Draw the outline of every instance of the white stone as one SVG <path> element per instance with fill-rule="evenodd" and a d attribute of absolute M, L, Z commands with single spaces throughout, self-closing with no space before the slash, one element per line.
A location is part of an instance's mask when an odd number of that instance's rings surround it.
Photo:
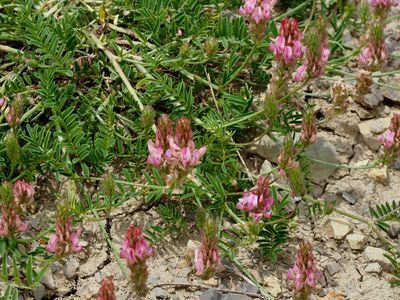
<path fill-rule="evenodd" d="M 326 223 L 328 232 L 334 239 L 339 240 L 343 239 L 345 236 L 351 232 L 351 224 L 346 219 L 342 218 L 338 218 L 330 217 Z"/>
<path fill-rule="evenodd" d="M 354 233 L 352 234 L 347 235 L 346 240 L 347 240 L 349 244 L 351 249 L 356 250 L 362 250 L 365 244 L 365 239 L 364 235 L 358 233 Z"/>
<path fill-rule="evenodd" d="M 372 169 L 369 171 L 367 176 L 371 179 L 381 184 L 386 185 L 389 183 L 388 176 L 388 170 L 386 165 L 380 168 L 376 168 Z"/>
<path fill-rule="evenodd" d="M 379 263 L 371 263 L 366 266 L 365 271 L 367 273 L 375 273 L 379 274 L 382 270 L 382 268 Z"/>
<path fill-rule="evenodd" d="M 380 248 L 373 247 L 369 246 L 367 246 L 364 252 L 364 254 L 368 262 L 374 263 L 375 262 L 379 264 L 382 268 L 386 270 L 390 270 L 391 266 L 391 265 L 390 261 L 383 255 L 387 252 L 386 251 Z"/>

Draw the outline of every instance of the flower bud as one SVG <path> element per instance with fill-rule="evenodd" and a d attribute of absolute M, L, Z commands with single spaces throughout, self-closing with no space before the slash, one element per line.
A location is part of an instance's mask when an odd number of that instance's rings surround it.
<path fill-rule="evenodd" d="M 7 155 L 12 164 L 14 164 L 14 165 L 19 163 L 21 158 L 21 149 L 17 138 L 14 132 L 13 131 L 9 131 L 6 136 L 5 139 L 5 146 Z"/>
<path fill-rule="evenodd" d="M 184 43 L 180 48 L 180 52 L 179 54 L 182 59 L 185 59 L 189 57 L 190 51 L 190 47 L 189 43 Z"/>
<path fill-rule="evenodd" d="M 108 174 L 104 176 L 102 183 L 102 189 L 105 195 L 110 199 L 112 199 L 113 196 L 115 191 L 115 182 L 113 176 L 109 174 Z"/>
<path fill-rule="evenodd" d="M 212 57 L 215 56 L 218 50 L 219 45 L 218 44 L 218 40 L 212 36 L 205 41 L 204 47 L 206 54 L 208 57 Z"/>
<path fill-rule="evenodd" d="M 140 121 L 142 128 L 147 129 L 145 128 L 150 128 L 154 123 L 156 113 L 155 113 L 154 109 L 150 106 L 145 106 L 142 112 L 141 113 Z"/>

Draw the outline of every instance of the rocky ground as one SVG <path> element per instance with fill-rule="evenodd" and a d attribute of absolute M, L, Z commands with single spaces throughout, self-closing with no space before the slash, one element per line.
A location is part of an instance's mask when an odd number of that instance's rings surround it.
<path fill-rule="evenodd" d="M 297 238 L 304 238 L 313 242 L 317 264 L 323 275 L 315 299 L 349 299 L 353 300 L 400 299 L 400 287 L 390 287 L 390 263 L 384 256 L 383 246 L 373 231 L 360 221 L 333 214 L 311 223 L 299 221 L 287 250 L 276 265 L 246 251 L 241 252 L 239 258 L 268 292 L 276 299 L 292 299 L 286 281 L 287 269 L 293 265 Z M 352 99 L 346 113 L 321 124 L 322 129 L 318 134 L 318 142 L 308 150 L 308 156 L 334 163 L 364 166 L 376 159 L 379 148 L 378 136 L 387 128 L 393 112 L 400 112 L 400 91 L 374 85 L 373 92 L 365 97 L 361 106 Z M 198 299 L 207 300 L 264 299 L 254 296 L 259 290 L 228 261 L 224 259 L 225 271 L 208 281 L 204 281 L 194 276 L 188 259 L 195 246 L 195 241 L 183 239 L 177 241 L 170 240 L 157 246 L 157 255 L 149 260 L 149 293 L 146 299 Z M 113 249 L 107 244 L 100 226 L 89 219 L 83 223 L 84 231 L 82 238 L 88 247 L 83 252 L 64 261 L 53 264 L 42 280 L 42 286 L 35 291 L 35 299 L 95 299 L 102 279 L 113 274 L 117 289 L 118 299 L 135 299 L 112 253 Z M 399 201 L 400 179 L 400 161 L 389 169 L 338 169 L 317 163 L 313 163 L 313 174 L 317 174 L 319 183 L 313 192 L 314 197 L 336 200 L 338 209 L 369 218 L 369 206 L 393 200 Z M 154 208 L 147 211 L 141 207 L 141 199 L 131 199 L 121 208 L 114 212 L 111 219 L 99 222 L 109 233 L 118 253 L 126 227 L 133 222 L 143 226 L 157 225 L 161 220 Z M 262 173 L 273 167 L 280 146 L 266 136 L 247 150 L 254 163 L 249 169 Z M 396 70 L 400 66 L 399 51 L 398 21 L 388 24 L 386 42 L 392 58 L 386 71 Z M 313 102 L 323 115 L 329 103 L 329 99 L 308 98 L 308 102 Z M 321 82 L 311 88 L 314 93 L 326 93 L 333 82 Z M 41 220 L 46 224 L 47 210 L 43 207 L 32 224 L 39 228 Z M 380 81 L 397 86 L 400 81 L 399 74 L 385 77 Z M 398 243 L 400 226 L 392 223 L 391 238 Z M 348 34 L 348 45 L 358 43 Z M 47 207 L 49 212 L 55 209 Z"/>

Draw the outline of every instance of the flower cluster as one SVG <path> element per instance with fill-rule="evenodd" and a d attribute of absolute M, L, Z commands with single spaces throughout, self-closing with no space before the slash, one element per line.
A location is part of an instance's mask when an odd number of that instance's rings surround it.
<path fill-rule="evenodd" d="M 368 1 L 373 8 L 378 9 L 389 9 L 392 7 L 398 6 L 400 3 L 400 1 L 398 0 L 370 0 Z"/>
<path fill-rule="evenodd" d="M 83 230 L 80 228 L 75 231 L 73 230 L 72 221 L 68 204 L 64 203 L 60 203 L 57 210 L 56 225 L 56 232 L 50 238 L 47 245 L 47 250 L 51 253 L 55 253 L 59 257 L 63 257 L 75 252 L 79 252 L 83 250 L 83 247 L 79 243 L 79 238 Z"/>
<path fill-rule="evenodd" d="M 219 252 L 218 245 L 218 239 L 216 223 L 212 218 L 207 218 L 202 225 L 201 232 L 201 244 L 199 248 L 195 250 L 195 266 L 196 274 L 205 278 L 210 278 L 215 272 L 219 272 L 223 269 Z"/>
<path fill-rule="evenodd" d="M 112 276 L 110 276 L 108 277 L 103 279 L 101 283 L 101 287 L 100 288 L 97 296 L 97 300 L 116 300 L 115 290 Z"/>
<path fill-rule="evenodd" d="M 324 73 L 330 54 L 328 38 L 326 30 L 326 26 L 325 21 L 321 18 L 319 18 L 315 27 L 311 29 L 305 37 L 303 42 L 305 47 L 304 49 L 305 57 L 303 64 L 298 68 L 294 77 L 294 80 L 299 82 L 303 81 L 307 79 L 314 79 L 320 77 Z"/>
<path fill-rule="evenodd" d="M 307 146 L 313 144 L 314 142 L 315 144 L 317 131 L 316 118 L 313 110 L 309 109 L 303 113 L 302 132 L 300 138 L 300 139 L 306 147 Z"/>
<path fill-rule="evenodd" d="M 34 195 L 34 190 L 33 186 L 24 180 L 17 180 L 14 185 L 13 188 L 13 193 L 14 197 L 15 205 L 24 212 L 28 210 L 32 209 L 33 205 Z"/>
<path fill-rule="evenodd" d="M 302 32 L 298 28 L 298 21 L 295 19 L 286 17 L 281 23 L 278 37 L 274 41 L 270 43 L 269 50 L 275 54 L 275 60 L 285 64 L 286 65 L 290 65 L 292 64 L 302 57 L 302 46 L 301 42 L 302 36 Z"/>
<path fill-rule="evenodd" d="M 172 123 L 168 116 L 162 115 L 158 122 L 155 143 L 151 138 L 148 142 L 149 155 L 147 161 L 147 162 L 158 168 L 167 175 L 167 183 L 172 184 L 186 176 L 192 169 L 200 163 L 202 158 L 206 152 L 207 147 L 203 145 L 200 149 L 196 149 L 193 139 L 193 134 L 188 119 L 183 117 L 178 120 L 176 127 L 175 135 L 173 134 Z"/>
<path fill-rule="evenodd" d="M 271 208 L 274 202 L 274 200 L 270 193 L 269 186 L 269 178 L 262 176 L 260 176 L 257 181 L 257 185 L 252 189 L 243 193 L 243 197 L 241 198 L 236 206 L 239 209 L 245 211 L 250 212 L 250 217 L 254 219 L 255 222 L 258 222 L 262 217 L 271 218 L 272 214 Z"/>
<path fill-rule="evenodd" d="M 144 237 L 141 228 L 137 226 L 131 225 L 127 230 L 120 255 L 121 258 L 126 259 L 128 268 L 130 269 L 132 282 L 134 285 L 136 292 L 140 295 L 144 295 L 147 291 L 146 284 L 148 276 L 148 272 L 146 262 L 147 259 L 155 254 L 154 249 L 150 247 L 149 243 Z"/>
<path fill-rule="evenodd" d="M 331 96 L 332 100 L 331 105 L 328 110 L 326 115 L 328 119 L 330 119 L 334 116 L 341 113 L 345 112 L 346 109 L 348 105 L 348 101 L 347 100 L 351 94 L 351 89 L 348 87 L 342 82 L 336 82 L 331 89 Z"/>
<path fill-rule="evenodd" d="M 400 156 L 400 114 L 394 113 L 392 118 L 388 129 L 380 136 L 380 140 L 383 145 L 383 149 L 384 153 L 383 162 L 387 164 L 391 163 Z"/>
<path fill-rule="evenodd" d="M 1 208 L 2 213 L 2 217 L 0 221 L 0 236 L 2 237 L 11 236 L 16 233 L 21 233 L 27 231 L 28 227 L 28 225 L 22 222 L 19 216 L 13 207 L 3 205 Z"/>
<path fill-rule="evenodd" d="M 277 0 L 245 0 L 245 4 L 239 8 L 239 14 L 246 17 L 249 22 L 249 28 L 256 42 L 261 42 L 265 36 L 268 21 L 272 18 L 272 12 Z"/>
<path fill-rule="evenodd" d="M 312 246 L 310 242 L 300 241 L 299 245 L 299 249 L 296 257 L 296 261 L 294 267 L 290 268 L 287 275 L 288 280 L 293 282 L 294 294 L 294 299 L 308 299 L 313 289 L 315 288 L 318 281 L 322 275 L 317 269 L 314 259 Z"/>
<path fill-rule="evenodd" d="M 386 63 L 388 54 L 387 53 L 386 45 L 383 36 L 379 38 L 372 38 L 366 47 L 361 50 L 361 53 L 358 58 L 358 63 L 365 68 L 369 68 L 373 70 L 377 68 L 377 67 Z"/>
<path fill-rule="evenodd" d="M 1 207 L 1 211 L 2 215 L 0 222 L 0 236 L 5 237 L 12 236 L 16 233 L 20 233 L 24 232 L 28 229 L 28 225 L 22 221 L 18 213 L 21 207 L 23 203 L 27 203 L 32 204 L 34 191 L 32 186 L 24 181 L 22 180 L 17 182 L 14 186 L 10 183 L 6 182 L 2 184 L 0 193 L 2 201 Z M 21 181 L 23 183 L 21 186 Z"/>
<path fill-rule="evenodd" d="M 128 267 L 129 266 L 133 265 L 141 261 L 145 261 L 149 257 L 153 256 L 155 253 L 153 248 L 151 248 L 148 241 L 144 239 L 141 228 L 137 226 L 131 225 L 127 230 L 120 255 L 120 257 L 127 260 Z"/>

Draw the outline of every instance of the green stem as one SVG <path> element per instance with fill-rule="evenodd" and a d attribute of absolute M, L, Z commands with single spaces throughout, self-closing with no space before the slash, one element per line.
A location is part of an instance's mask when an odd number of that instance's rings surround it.
<path fill-rule="evenodd" d="M 299 10 L 301 10 L 304 6 L 308 5 L 309 1 L 306 1 L 301 4 L 295 7 L 280 15 L 279 15 L 272 20 L 277 21 L 278 21 L 286 17 L 291 15 Z"/>
<path fill-rule="evenodd" d="M 369 169 L 373 168 L 377 166 L 377 164 L 376 162 L 362 166 L 357 166 L 345 164 L 337 164 L 324 161 L 316 159 L 311 157 L 307 157 L 309 160 L 320 163 L 325 165 L 342 168 L 351 169 Z"/>
<path fill-rule="evenodd" d="M 113 180 L 117 183 L 130 186 L 145 188 L 153 189 L 164 190 L 168 188 L 168 186 L 161 186 L 151 185 L 141 184 L 119 180 Z M 84 177 L 84 179 L 95 180 L 99 180 L 99 181 L 103 180 L 103 178 L 97 177 Z"/>
<path fill-rule="evenodd" d="M 250 52 L 245 59 L 240 67 L 236 70 L 235 75 L 235 76 L 230 77 L 228 81 L 222 86 L 225 87 L 231 83 L 236 77 L 236 76 L 240 74 L 240 73 L 243 69 L 248 63 L 250 59 L 253 55 L 255 50 L 256 50 L 257 46 L 256 44 L 253 44 L 253 46 Z M 208 82 L 207 83 L 208 85 Z"/>

